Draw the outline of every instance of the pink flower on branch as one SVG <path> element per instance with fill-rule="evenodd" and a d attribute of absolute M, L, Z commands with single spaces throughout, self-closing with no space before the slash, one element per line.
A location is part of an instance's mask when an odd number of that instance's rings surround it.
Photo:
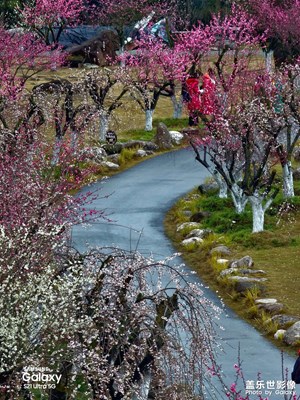
<path fill-rule="evenodd" d="M 201 24 L 194 27 L 191 31 L 178 35 L 176 46 L 178 53 L 182 53 L 187 61 L 186 70 L 197 70 L 204 73 L 208 64 L 213 67 L 215 75 L 219 78 L 219 83 L 225 92 L 229 91 L 229 88 L 238 76 L 242 74 L 248 66 L 251 58 L 258 50 L 260 44 L 264 42 L 266 38 L 265 35 L 257 34 L 257 21 L 240 7 L 234 5 L 230 14 L 223 16 L 219 14 L 213 15 L 212 19 L 209 25 L 205 26 Z"/>
<path fill-rule="evenodd" d="M 34 5 L 25 5 L 23 9 L 19 9 L 23 23 L 26 27 L 38 34 L 48 45 L 52 43 L 57 43 L 62 30 L 68 26 L 72 26 L 80 24 L 84 12 L 88 11 L 86 6 L 84 0 L 36 0 Z"/>
<path fill-rule="evenodd" d="M 0 153 L 0 195 L 1 199 L 0 228 L 2 235 L 2 244 L 3 256 L 0 261 L 2 272 L 7 269 L 18 270 L 25 272 L 36 271 L 47 267 L 53 258 L 54 250 L 63 245 L 70 228 L 74 224 L 91 221 L 103 216 L 103 212 L 90 209 L 90 204 L 97 196 L 97 192 L 90 192 L 77 196 L 71 196 L 71 191 L 79 188 L 86 178 L 88 171 L 82 172 L 79 168 L 78 161 L 73 158 L 67 148 L 61 154 L 58 166 L 53 167 L 47 153 L 47 147 L 40 141 L 28 146 L 25 138 L 20 133 L 13 147 L 8 147 Z"/>
<path fill-rule="evenodd" d="M 274 62 L 291 60 L 299 55 L 300 29 L 300 15 L 299 11 L 300 7 L 300 0 L 288 0 L 280 2 L 273 0 L 250 0 L 249 2 L 250 9 L 257 21 L 256 27 L 261 31 L 265 31 L 266 32 L 272 48 L 276 51 L 276 58 Z M 280 59 L 276 60 L 278 55 Z"/>
<path fill-rule="evenodd" d="M 22 91 L 27 80 L 32 76 L 41 70 L 55 68 L 63 63 L 65 59 L 64 55 L 58 50 L 52 51 L 52 46 L 47 46 L 32 33 L 20 33 L 18 32 L 12 33 L 0 27 L 1 42 L 0 43 L 0 97 L 15 100 Z"/>

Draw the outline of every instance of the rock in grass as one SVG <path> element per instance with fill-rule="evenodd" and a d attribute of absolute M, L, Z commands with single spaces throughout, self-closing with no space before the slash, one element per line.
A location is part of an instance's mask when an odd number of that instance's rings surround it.
<path fill-rule="evenodd" d="M 231 275 L 234 273 L 236 273 L 246 275 L 262 274 L 266 274 L 266 272 L 262 270 L 255 270 L 245 269 L 233 268 L 231 267 L 221 271 L 220 276 L 222 277 L 226 276 Z"/>
<path fill-rule="evenodd" d="M 277 323 L 280 328 L 282 328 L 286 327 L 286 325 L 297 322 L 299 319 L 298 317 L 286 315 L 284 314 L 278 314 L 273 316 L 272 315 L 271 320 L 276 323 Z"/>
<path fill-rule="evenodd" d="M 181 144 L 181 143 L 184 138 L 184 134 L 177 131 L 169 131 L 170 137 L 171 135 L 171 140 L 173 144 L 177 145 Z"/>
<path fill-rule="evenodd" d="M 249 268 L 253 267 L 254 263 L 252 258 L 249 256 L 247 255 L 237 260 L 235 260 L 230 263 L 230 267 L 235 268 Z"/>
<path fill-rule="evenodd" d="M 300 321 L 299 321 L 295 323 L 291 326 L 291 327 L 287 329 L 284 335 L 284 342 L 289 345 L 295 345 L 299 344 L 300 340 Z"/>
<path fill-rule="evenodd" d="M 190 229 L 195 228 L 199 228 L 199 223 L 191 222 L 187 222 L 180 224 L 177 228 L 177 232 L 179 232 L 185 229 L 192 228 Z"/>
<path fill-rule="evenodd" d="M 281 312 L 284 308 L 284 306 L 282 303 L 278 303 L 270 304 L 272 303 L 268 303 L 264 304 L 258 304 L 258 308 L 261 309 L 262 309 L 268 312 L 273 313 Z"/>
<path fill-rule="evenodd" d="M 284 307 L 283 304 L 277 302 L 277 299 L 273 298 L 260 298 L 262 299 L 257 299 L 255 300 L 255 304 L 257 304 L 258 308 L 266 311 L 271 313 L 278 312 L 282 311 Z"/>
<path fill-rule="evenodd" d="M 198 212 L 194 214 L 190 217 L 190 221 L 193 222 L 198 222 L 198 223 L 200 222 L 206 218 L 209 218 L 207 217 L 211 216 L 211 212 L 205 211 L 201 211 L 199 212 Z"/>
<path fill-rule="evenodd" d="M 196 237 L 193 237 L 186 239 L 181 242 L 182 245 L 187 246 L 191 244 L 195 244 L 193 243 L 199 244 L 203 243 L 203 239 Z"/>
<path fill-rule="evenodd" d="M 114 154 L 107 156 L 107 161 L 109 161 L 116 164 L 119 164 L 121 155 L 118 153 L 119 154 Z"/>
<path fill-rule="evenodd" d="M 168 150 L 172 148 L 173 147 L 172 142 L 171 136 L 169 131 L 166 125 L 165 124 L 160 122 L 157 127 L 157 131 L 155 136 L 154 137 L 154 143 L 158 145 L 159 149 Z"/>
<path fill-rule="evenodd" d="M 187 238 L 194 237 L 198 237 L 202 239 L 204 239 L 212 233 L 212 230 L 208 229 L 194 229 L 188 234 Z"/>
<path fill-rule="evenodd" d="M 102 166 L 112 170 L 116 170 L 119 169 L 119 165 L 112 162 L 106 161 L 104 161 L 100 163 L 100 166 Z"/>
<path fill-rule="evenodd" d="M 146 142 L 146 143 L 143 147 L 144 150 L 147 151 L 151 151 L 153 152 L 158 151 L 159 148 L 158 147 L 155 143 L 151 142 Z"/>
<path fill-rule="evenodd" d="M 267 281 L 267 278 L 259 278 L 240 276 L 234 276 L 227 278 L 229 279 L 241 282 L 263 282 Z"/>
<path fill-rule="evenodd" d="M 229 276 L 228 279 L 233 281 L 234 283 L 235 281 L 235 290 L 239 293 L 243 293 L 249 290 L 256 288 L 261 292 L 265 292 L 265 285 L 264 287 L 263 283 L 268 280 L 265 278 L 251 278 L 243 276 Z"/>
<path fill-rule="evenodd" d="M 147 156 L 147 152 L 146 151 L 142 149 L 138 149 L 135 154 L 137 155 L 135 156 L 141 157 L 145 157 Z"/>
<path fill-rule="evenodd" d="M 216 247 L 215 247 L 210 251 L 210 255 L 229 255 L 231 254 L 231 250 L 226 246 L 224 245 L 220 245 Z"/>
<path fill-rule="evenodd" d="M 239 269 L 239 273 L 245 275 L 263 274 L 265 274 L 267 273 L 263 270 L 259 270 L 245 269 Z"/>
<path fill-rule="evenodd" d="M 216 260 L 217 263 L 221 265 L 227 265 L 229 261 L 228 259 L 220 258 Z"/>
<path fill-rule="evenodd" d="M 274 335 L 274 338 L 277 340 L 282 340 L 284 337 L 284 333 L 285 335 L 286 330 L 282 329 L 279 329 L 279 331 L 278 329 Z"/>
<path fill-rule="evenodd" d="M 220 277 L 223 277 L 231 275 L 239 271 L 237 268 L 227 268 L 220 272 Z M 218 260 L 217 261 L 218 263 Z"/>
<path fill-rule="evenodd" d="M 90 160 L 95 162 L 96 163 L 100 163 L 106 159 L 107 155 L 106 151 L 103 148 L 99 147 L 88 147 L 90 148 L 85 148 L 81 151 L 79 155 L 82 160 Z"/>
<path fill-rule="evenodd" d="M 201 194 L 203 194 L 211 192 L 217 190 L 219 187 L 217 183 L 218 182 L 213 181 L 211 182 L 205 183 L 198 186 L 198 189 Z"/>
<path fill-rule="evenodd" d="M 257 304 L 273 304 L 277 303 L 277 299 L 273 298 L 259 298 L 261 299 L 256 299 L 255 302 Z"/>

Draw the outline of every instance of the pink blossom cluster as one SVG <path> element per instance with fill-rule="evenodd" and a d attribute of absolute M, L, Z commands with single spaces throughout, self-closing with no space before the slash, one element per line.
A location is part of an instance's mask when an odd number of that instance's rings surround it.
<path fill-rule="evenodd" d="M 81 14 L 85 9 L 85 4 L 83 0 L 35 0 L 34 6 L 26 5 L 20 11 L 23 18 L 23 23 L 27 26 L 36 29 L 45 29 L 51 27 L 58 27 L 61 25 L 67 25 L 71 26 L 78 23 Z"/>
<path fill-rule="evenodd" d="M 53 51 L 51 47 L 46 45 L 41 41 L 31 32 L 11 32 L 6 30 L 2 27 L 0 27 L 1 40 L 0 45 L 0 96 L 15 101 L 24 88 L 25 82 L 33 75 L 39 71 L 45 69 L 50 69 L 54 66 L 57 67 L 64 62 L 64 56 L 59 50 Z"/>

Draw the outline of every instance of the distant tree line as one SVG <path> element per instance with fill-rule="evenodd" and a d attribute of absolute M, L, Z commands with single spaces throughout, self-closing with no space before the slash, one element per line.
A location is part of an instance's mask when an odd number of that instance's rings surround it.
<path fill-rule="evenodd" d="M 230 5 L 230 0 L 179 0 L 178 4 L 184 20 L 188 17 L 190 27 L 192 26 L 200 20 L 206 24 L 210 21 L 211 15 L 220 11 L 223 12 L 228 12 Z M 26 4 L 30 3 L 30 0 L 2 0 L 0 4 L 0 19 L 1 23 L 8 27 L 12 27 L 18 23 L 18 15 L 16 12 L 16 7 L 21 7 Z M 90 0 L 89 3 L 92 4 L 99 5 L 99 0 Z M 157 1 L 152 2 L 157 4 Z"/>

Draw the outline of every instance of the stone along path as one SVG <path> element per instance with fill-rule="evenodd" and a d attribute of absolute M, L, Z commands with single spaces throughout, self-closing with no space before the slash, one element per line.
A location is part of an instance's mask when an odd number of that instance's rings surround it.
<path fill-rule="evenodd" d="M 72 234 L 73 245 L 82 252 L 89 246 L 110 246 L 115 245 L 121 248 L 132 250 L 136 248 L 145 255 L 152 255 L 157 259 L 169 256 L 175 251 L 170 242 L 164 234 L 163 223 L 165 214 L 176 200 L 197 185 L 203 182 L 208 175 L 207 171 L 196 162 L 192 150 L 184 149 L 152 158 L 124 172 L 109 178 L 105 183 L 97 182 L 91 188 L 101 188 L 100 198 L 93 203 L 93 208 L 105 210 L 112 222 L 101 221 L 87 227 L 81 226 L 75 227 Z M 265 386 L 262 390 L 263 397 L 267 397 L 267 381 L 275 381 L 275 386 L 269 399 L 273 400 L 282 399 L 282 395 L 276 394 L 276 384 L 282 381 L 281 366 L 281 352 L 257 332 L 252 326 L 241 320 L 229 309 L 225 307 L 219 322 L 222 327 L 219 332 L 224 350 L 218 359 L 226 376 L 226 383 L 234 382 L 234 365 L 237 361 L 238 350 L 239 346 L 244 374 L 247 380 L 252 380 L 255 386 L 258 380 L 257 373 L 261 373 L 260 379 Z M 217 295 L 207 288 L 203 288 L 206 296 L 220 306 L 222 305 Z M 291 356 L 285 355 L 285 366 L 291 371 L 295 360 Z M 89 191 L 91 186 L 82 190 Z M 102 197 L 109 194 L 108 198 Z M 219 394 L 218 399 L 222 398 Z"/>

